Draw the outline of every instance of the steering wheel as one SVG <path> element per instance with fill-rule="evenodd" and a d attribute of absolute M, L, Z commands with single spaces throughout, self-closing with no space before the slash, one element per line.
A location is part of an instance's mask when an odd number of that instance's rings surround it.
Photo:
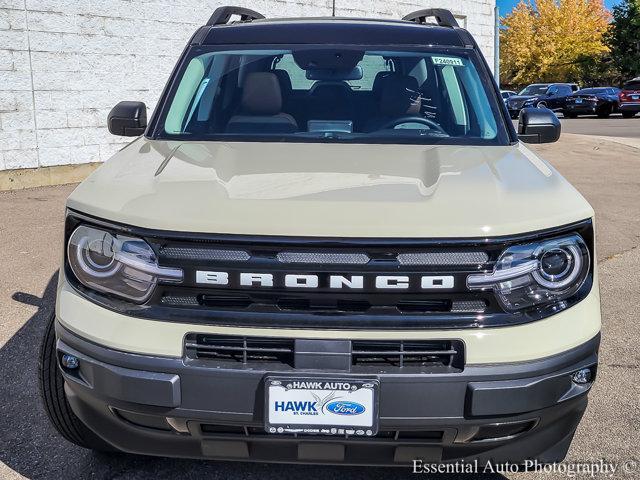
<path fill-rule="evenodd" d="M 395 128 L 396 126 L 407 123 L 418 123 L 426 126 L 430 129 L 436 130 L 441 133 L 447 135 L 447 133 L 439 124 L 434 121 L 430 119 L 418 116 L 407 116 L 394 119 L 388 122 L 381 127 L 380 130 L 389 129 Z"/>

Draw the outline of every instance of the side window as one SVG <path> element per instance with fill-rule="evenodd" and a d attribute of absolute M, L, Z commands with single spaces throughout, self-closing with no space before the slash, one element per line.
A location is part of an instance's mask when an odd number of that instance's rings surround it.
<path fill-rule="evenodd" d="M 359 90 L 372 91 L 374 81 L 377 74 L 382 71 L 390 71 L 388 64 L 382 56 L 372 55 L 366 55 L 358 65 L 363 69 L 363 77 L 359 80 L 354 80 L 346 82 L 354 89 Z"/>
<path fill-rule="evenodd" d="M 455 71 L 455 67 L 449 65 L 442 67 L 441 72 L 451 105 L 454 116 L 454 120 L 456 124 L 461 126 L 468 125 L 466 108 L 461 88 Z"/>
<path fill-rule="evenodd" d="M 552 95 L 557 95 L 558 93 L 558 87 L 556 86 L 550 86 L 547 91 L 546 94 L 551 96 Z"/>
<path fill-rule="evenodd" d="M 297 65 L 294 60 L 293 55 L 289 54 L 285 54 L 277 64 L 275 68 L 286 70 L 290 77 L 293 90 L 309 90 L 315 82 L 306 78 L 306 72 Z"/>

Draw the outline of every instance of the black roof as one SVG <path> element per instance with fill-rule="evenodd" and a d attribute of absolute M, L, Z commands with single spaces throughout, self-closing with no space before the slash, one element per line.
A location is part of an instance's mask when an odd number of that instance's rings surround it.
<path fill-rule="evenodd" d="M 465 29 L 400 20 L 322 17 L 312 18 L 259 19 L 251 21 L 203 26 L 193 37 L 192 44 L 207 45 L 240 44 L 300 44 L 397 45 L 474 47 L 474 43 Z"/>

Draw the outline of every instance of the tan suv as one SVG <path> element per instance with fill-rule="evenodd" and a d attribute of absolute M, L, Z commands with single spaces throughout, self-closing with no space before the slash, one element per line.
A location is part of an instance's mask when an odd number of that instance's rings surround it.
<path fill-rule="evenodd" d="M 44 342 L 41 361 L 42 397 L 53 424 L 67 440 L 89 448 L 152 455 L 264 461 L 390 465 L 475 459 L 494 462 L 559 461 L 564 457 L 584 410 L 596 372 L 600 325 L 592 207 L 549 165 L 521 142 L 552 142 L 560 136 L 559 120 L 546 108 L 523 109 L 517 133 L 476 43 L 447 10 L 423 10 L 399 20 L 337 19 L 267 19 L 249 10 L 223 6 L 195 34 L 182 55 L 148 124 L 144 103 L 122 101 L 108 116 L 112 133 L 137 137 L 80 185 L 69 197 L 56 309 Z"/>

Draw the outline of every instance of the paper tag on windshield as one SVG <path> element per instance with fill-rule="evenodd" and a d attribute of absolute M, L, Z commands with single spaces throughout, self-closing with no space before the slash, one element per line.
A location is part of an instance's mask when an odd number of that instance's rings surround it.
<path fill-rule="evenodd" d="M 431 57 L 434 64 L 435 65 L 441 65 L 460 66 L 464 66 L 462 59 L 455 57 L 444 57 L 435 56 Z"/>

